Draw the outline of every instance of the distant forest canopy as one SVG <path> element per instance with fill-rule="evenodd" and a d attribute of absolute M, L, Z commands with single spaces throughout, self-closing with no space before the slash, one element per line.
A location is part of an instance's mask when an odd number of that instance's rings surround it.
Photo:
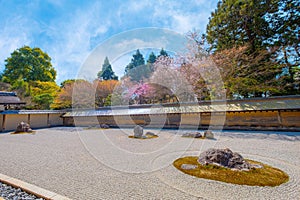
<path fill-rule="evenodd" d="M 99 61 L 100 71 L 95 73 L 97 76 L 93 82 L 72 79 L 63 81 L 59 87 L 55 82 L 57 73 L 52 65 L 50 56 L 39 48 L 26 46 L 16 49 L 5 61 L 5 68 L 1 75 L 0 90 L 15 91 L 21 99 L 27 102 L 27 109 L 63 109 L 75 106 L 79 108 L 92 108 L 113 105 L 144 104 L 193 101 L 219 99 L 235 99 L 257 97 L 263 97 L 300 94 L 300 27 L 300 2 L 296 0 L 224 0 L 219 2 L 215 11 L 211 13 L 205 34 L 194 30 L 186 34 L 188 41 L 187 52 L 180 55 L 171 56 L 163 48 L 157 55 L 152 51 L 146 59 L 138 48 L 132 56 L 130 61 L 124 68 L 124 77 L 117 77 L 107 56 L 104 61 Z M 75 103 L 73 90 L 80 96 Z"/>

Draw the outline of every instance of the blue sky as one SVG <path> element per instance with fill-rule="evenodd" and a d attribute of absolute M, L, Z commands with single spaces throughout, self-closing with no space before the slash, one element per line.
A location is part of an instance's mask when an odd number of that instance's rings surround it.
<path fill-rule="evenodd" d="M 217 0 L 160 0 L 156 1 L 146 0 L 114 0 L 110 1 L 104 0 L 97 1 L 61 0 L 0 0 L 0 70 L 4 70 L 4 60 L 16 49 L 26 45 L 33 47 L 38 47 L 49 54 L 52 59 L 52 63 L 57 71 L 57 83 L 70 78 L 77 78 L 81 67 L 94 49 L 116 35 L 135 29 L 154 27 L 170 30 L 182 34 L 194 29 L 204 32 L 211 12 L 216 8 Z M 113 68 L 120 77 L 124 70 L 121 60 L 125 63 L 130 61 L 130 57 L 112 62 Z M 95 78 L 96 76 L 96 71 L 101 68 L 103 60 L 99 60 L 98 68 L 95 67 Z"/>

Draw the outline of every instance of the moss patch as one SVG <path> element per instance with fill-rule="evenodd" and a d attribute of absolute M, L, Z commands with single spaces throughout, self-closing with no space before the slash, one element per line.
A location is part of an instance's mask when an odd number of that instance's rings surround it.
<path fill-rule="evenodd" d="M 146 134 L 146 137 L 148 138 L 137 138 L 133 136 L 128 136 L 129 138 L 138 139 L 151 139 L 159 137 L 156 135 L 150 135 Z"/>
<path fill-rule="evenodd" d="M 36 132 L 37 131 L 34 131 L 30 132 L 13 132 L 10 134 L 35 134 Z"/>
<path fill-rule="evenodd" d="M 241 185 L 258 186 L 273 186 L 271 187 L 277 186 L 283 183 L 288 182 L 289 177 L 286 173 L 279 169 L 251 160 L 246 160 L 252 164 L 259 164 L 264 167 L 262 168 L 251 169 L 250 171 L 234 171 L 230 169 L 213 165 L 209 165 L 203 166 L 197 162 L 198 157 L 191 156 L 187 157 L 180 158 L 174 161 L 173 164 L 177 169 L 185 173 L 196 177 L 201 178 L 209 179 L 229 183 Z M 186 164 L 197 165 L 197 169 L 188 169 L 186 170 L 181 168 L 181 164 Z"/>
<path fill-rule="evenodd" d="M 207 138 L 203 136 L 199 137 L 185 136 L 181 136 L 182 138 L 186 138 L 199 139 L 207 139 Z"/>

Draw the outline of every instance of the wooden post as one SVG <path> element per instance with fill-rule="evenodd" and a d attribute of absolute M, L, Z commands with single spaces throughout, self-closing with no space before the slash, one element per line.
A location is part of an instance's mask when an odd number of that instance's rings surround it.
<path fill-rule="evenodd" d="M 30 118 L 31 118 L 30 114 L 28 114 L 27 121 L 27 122 L 30 126 Z"/>
<path fill-rule="evenodd" d="M 50 127 L 51 127 L 50 120 L 50 114 L 48 112 L 47 117 L 47 126 Z"/>
<path fill-rule="evenodd" d="M 280 127 L 282 127 L 282 119 L 280 110 L 277 111 L 277 115 L 279 126 Z"/>
<path fill-rule="evenodd" d="M 4 113 L 2 121 L 2 126 L 1 131 L 2 133 L 5 129 L 6 117 L 6 116 Z"/>

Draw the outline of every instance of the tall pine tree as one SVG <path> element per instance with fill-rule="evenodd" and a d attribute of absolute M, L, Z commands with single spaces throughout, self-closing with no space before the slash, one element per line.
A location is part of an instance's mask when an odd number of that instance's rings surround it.
<path fill-rule="evenodd" d="M 139 49 L 137 49 L 135 54 L 133 56 L 133 58 L 132 58 L 130 63 L 126 66 L 125 70 L 125 74 L 128 74 L 129 71 L 137 67 L 141 66 L 145 64 L 145 61 L 143 56 L 140 52 Z"/>
<path fill-rule="evenodd" d="M 116 76 L 112 69 L 112 67 L 107 57 L 106 57 L 102 66 L 102 70 L 98 72 L 97 76 L 98 76 L 99 79 L 106 80 L 118 80 L 118 76 Z"/>
<path fill-rule="evenodd" d="M 133 56 L 130 63 L 126 66 L 125 70 L 125 74 L 130 77 L 131 81 L 135 81 L 138 82 L 144 79 L 144 78 L 148 78 L 151 72 L 151 70 L 148 65 L 145 65 L 145 61 L 143 56 L 140 52 L 138 48 Z"/>
<path fill-rule="evenodd" d="M 147 61 L 147 63 L 151 64 L 155 63 L 156 59 L 157 59 L 156 55 L 152 52 L 151 52 Z"/>
<path fill-rule="evenodd" d="M 167 52 L 162 48 L 158 57 L 163 56 L 168 57 L 169 56 Z"/>

